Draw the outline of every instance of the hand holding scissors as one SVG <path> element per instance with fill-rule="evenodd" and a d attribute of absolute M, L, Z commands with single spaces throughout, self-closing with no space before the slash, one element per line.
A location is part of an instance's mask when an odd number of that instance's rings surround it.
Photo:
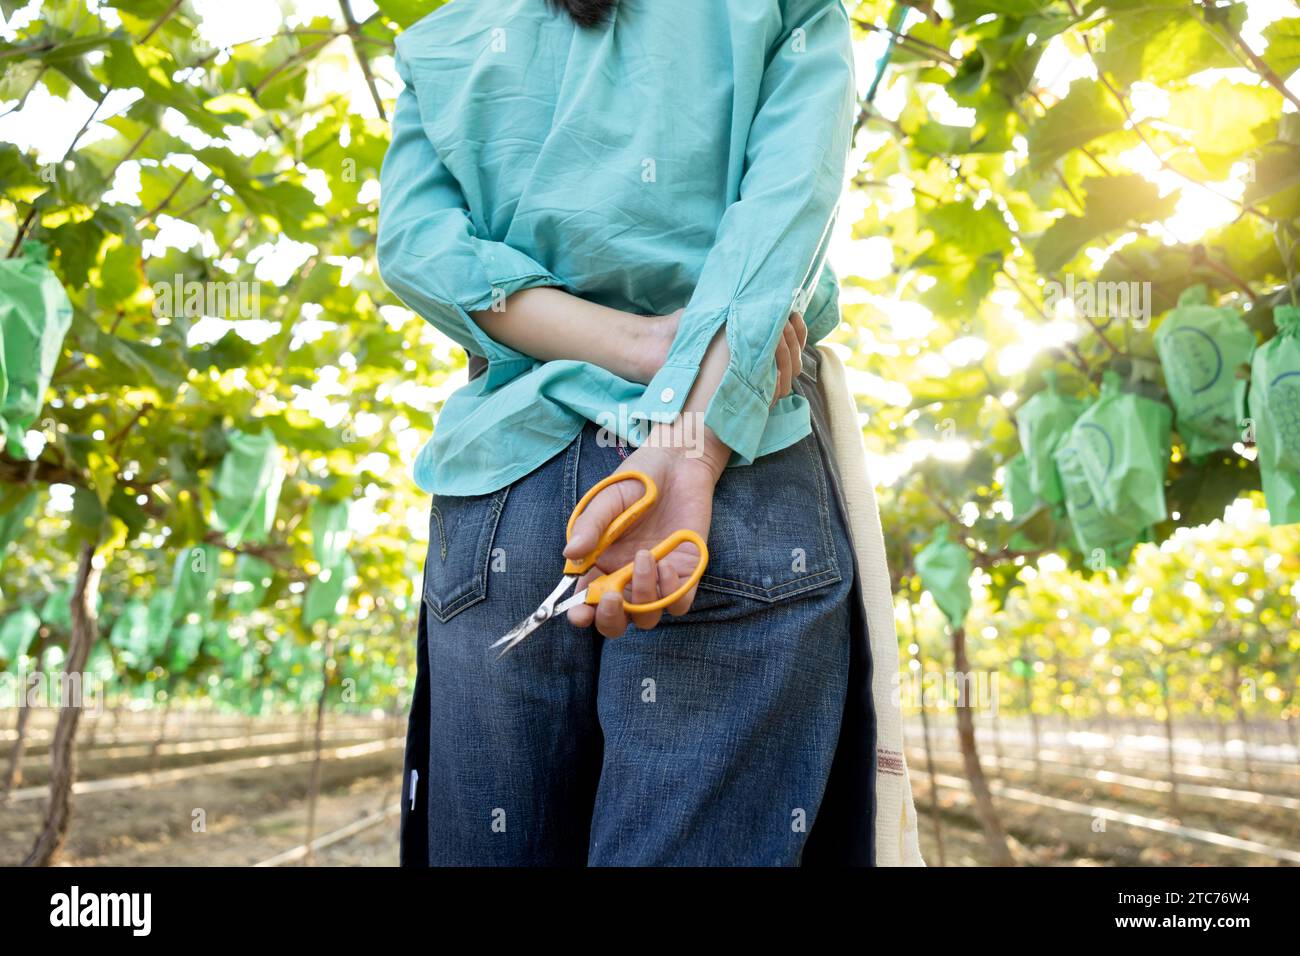
<path fill-rule="evenodd" d="M 615 483 L 632 480 L 645 486 L 642 496 L 625 509 L 607 526 L 593 549 L 583 556 L 566 560 L 563 576 L 557 586 L 535 611 L 491 646 L 502 647 L 502 654 L 513 648 L 544 623 L 580 604 L 597 605 L 606 593 L 622 594 L 632 579 L 635 569 L 635 561 L 590 580 L 586 587 L 564 600 L 564 595 L 576 584 L 580 577 L 594 567 L 598 558 L 640 520 L 655 503 L 659 492 L 652 478 L 639 471 L 627 470 L 615 472 L 592 487 L 577 504 L 568 521 L 566 536 L 571 535 L 575 522 L 598 493 Z M 708 549 L 701 536 L 690 529 L 678 529 L 662 539 L 650 551 L 656 561 L 663 559 L 680 545 L 689 542 L 699 550 L 700 558 L 692 574 L 672 593 L 652 601 L 636 603 L 623 599 L 624 611 L 634 614 L 656 611 L 670 606 L 697 585 L 708 563 Z"/>

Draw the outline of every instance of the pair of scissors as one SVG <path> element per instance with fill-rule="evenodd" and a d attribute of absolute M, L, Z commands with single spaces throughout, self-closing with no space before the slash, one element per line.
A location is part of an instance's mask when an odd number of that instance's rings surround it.
<path fill-rule="evenodd" d="M 657 499 L 657 487 L 649 476 L 639 471 L 629 470 L 612 474 L 594 485 L 575 506 L 566 526 L 566 540 L 571 534 L 576 520 L 600 491 L 618 482 L 634 480 L 645 486 L 642 496 L 617 516 L 608 526 L 591 552 L 581 558 L 567 559 L 560 582 L 535 611 L 490 646 L 502 648 L 498 658 L 513 648 L 546 622 L 580 604 L 597 605 L 605 593 L 622 593 L 633 577 L 634 562 L 592 579 L 587 586 L 561 602 L 563 597 L 582 575 L 592 568 L 601 554 L 641 519 Z M 694 530 L 680 529 L 669 535 L 650 550 L 656 560 L 661 560 L 683 543 L 693 543 L 701 553 L 699 563 L 687 580 L 671 594 L 648 603 L 632 603 L 624 598 L 623 607 L 627 613 L 641 613 L 667 608 L 699 583 L 709 558 L 706 542 Z"/>

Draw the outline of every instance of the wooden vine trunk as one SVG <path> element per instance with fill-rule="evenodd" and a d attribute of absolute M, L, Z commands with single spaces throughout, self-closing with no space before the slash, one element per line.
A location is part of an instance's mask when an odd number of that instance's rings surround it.
<path fill-rule="evenodd" d="M 976 809 L 994 865 L 1013 866 L 1014 861 L 1008 845 L 1006 833 L 994 804 L 978 755 L 971 700 L 958 700 L 955 707 L 961 753 Z M 954 663 L 957 674 L 962 678 L 970 672 L 966 649 L 966 637 L 964 628 L 955 628 L 952 632 Z"/>
<path fill-rule="evenodd" d="M 76 737 L 82 714 L 82 698 L 74 701 L 61 701 L 61 708 L 50 753 L 50 791 L 43 824 L 30 852 L 23 862 L 23 866 L 47 866 L 52 863 L 67 839 L 71 810 L 71 796 L 76 774 Z M 97 636 L 95 600 L 101 571 L 94 564 L 95 545 L 87 542 L 80 551 L 75 585 L 70 599 L 72 624 L 68 656 L 64 665 L 67 674 L 84 676 L 87 662 Z"/>

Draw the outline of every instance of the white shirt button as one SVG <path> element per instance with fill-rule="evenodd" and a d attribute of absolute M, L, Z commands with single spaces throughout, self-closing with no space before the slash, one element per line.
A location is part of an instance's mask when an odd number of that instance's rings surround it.
<path fill-rule="evenodd" d="M 660 398 L 663 403 L 668 403 L 672 401 L 675 395 L 675 392 L 671 387 L 663 389 L 661 393 Z"/>

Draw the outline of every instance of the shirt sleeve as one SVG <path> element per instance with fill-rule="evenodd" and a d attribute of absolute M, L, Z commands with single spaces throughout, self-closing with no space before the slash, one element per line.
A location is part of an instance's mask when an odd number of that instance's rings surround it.
<path fill-rule="evenodd" d="M 724 323 L 731 361 L 705 415 L 705 423 L 743 460 L 756 458 L 776 384 L 774 353 L 790 311 L 804 311 L 821 278 L 834 215 L 843 186 L 856 106 L 850 24 L 841 0 L 784 0 L 783 33 L 765 69 L 746 148 L 745 167 L 738 198 L 725 213 L 694 292 L 680 320 L 679 331 L 663 368 L 650 383 L 632 418 L 663 422 L 675 419 L 695 379 L 703 356 L 720 325 Z"/>
<path fill-rule="evenodd" d="M 807 309 L 803 314 L 808 331 L 807 343 L 812 344 L 819 342 L 831 333 L 840 322 L 840 289 L 838 279 L 829 261 L 823 260 L 820 277 L 814 290 Z"/>
<path fill-rule="evenodd" d="M 416 89 L 399 53 L 396 69 L 406 86 L 398 97 L 392 127 L 392 138 L 382 166 L 377 251 L 379 270 L 387 286 L 410 308 L 471 353 L 488 360 L 484 389 L 493 389 L 537 365 L 536 360 L 492 339 L 468 313 L 488 309 L 519 290 L 540 286 L 559 286 L 563 284 L 532 258 L 504 243 L 479 237 L 459 184 L 442 161 L 425 133 Z"/>

